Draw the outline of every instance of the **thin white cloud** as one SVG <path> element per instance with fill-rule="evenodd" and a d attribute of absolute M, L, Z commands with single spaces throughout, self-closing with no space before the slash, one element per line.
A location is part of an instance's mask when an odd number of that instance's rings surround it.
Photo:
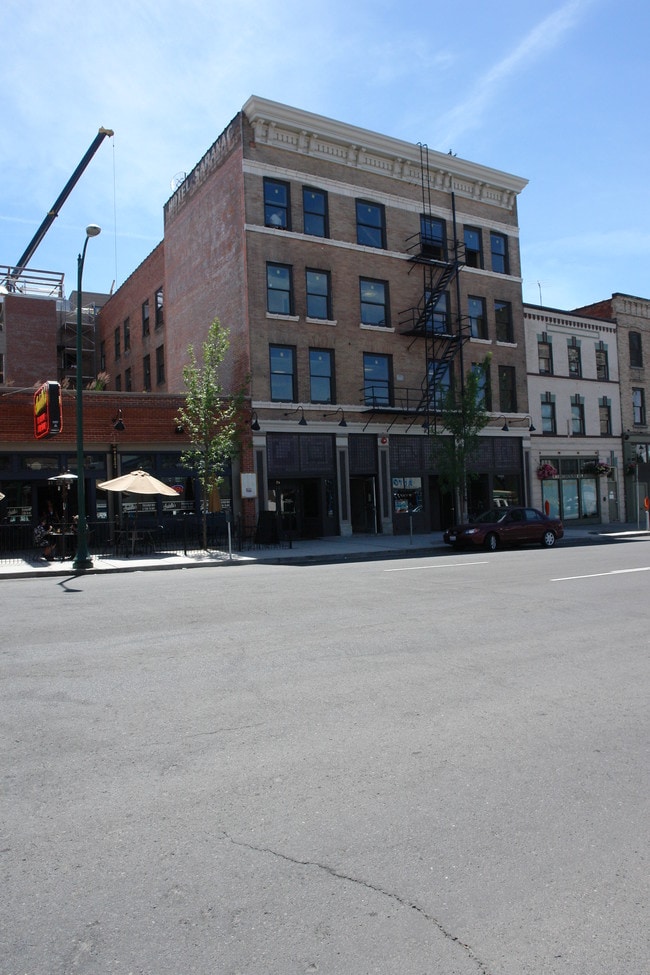
<path fill-rule="evenodd" d="M 488 106 L 493 101 L 509 79 L 524 67 L 528 67 L 533 60 L 537 60 L 546 52 L 555 48 L 578 21 L 581 14 L 597 0 L 570 0 L 559 9 L 546 17 L 524 37 L 516 47 L 482 76 L 477 81 L 464 100 L 440 118 L 439 124 L 442 135 L 439 141 L 441 147 L 457 142 L 460 135 L 484 122 Z"/>

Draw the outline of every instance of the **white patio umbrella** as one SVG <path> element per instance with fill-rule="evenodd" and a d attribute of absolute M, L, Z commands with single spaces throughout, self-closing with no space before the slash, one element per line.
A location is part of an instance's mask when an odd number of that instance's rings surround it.
<path fill-rule="evenodd" d="M 149 495 L 162 494 L 160 495 L 178 497 L 178 491 L 143 470 L 138 469 L 116 478 L 103 482 L 98 482 L 97 487 L 104 490 L 120 493 L 120 492 L 132 494 Z"/>
<path fill-rule="evenodd" d="M 178 497 L 178 491 L 143 470 L 139 469 L 116 478 L 96 484 L 99 489 L 120 493 L 142 495 L 154 495 L 158 494 L 173 497 Z M 135 549 L 137 509 L 136 509 L 131 539 L 132 553 Z"/>

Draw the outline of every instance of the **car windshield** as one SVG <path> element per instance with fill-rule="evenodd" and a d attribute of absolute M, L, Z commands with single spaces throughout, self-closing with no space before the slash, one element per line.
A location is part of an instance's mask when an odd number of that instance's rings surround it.
<path fill-rule="evenodd" d="M 472 523 L 494 523 L 498 522 L 504 518 L 508 512 L 508 509 L 498 508 L 493 508 L 484 512 L 472 519 Z"/>

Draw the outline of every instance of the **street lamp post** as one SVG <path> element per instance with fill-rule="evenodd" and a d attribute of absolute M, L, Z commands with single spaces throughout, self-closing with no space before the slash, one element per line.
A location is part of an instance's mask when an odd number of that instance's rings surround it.
<path fill-rule="evenodd" d="M 89 238 L 99 235 L 102 230 L 99 226 L 92 224 L 86 228 L 86 236 L 81 254 L 78 257 L 77 297 L 76 348 L 76 430 L 77 464 L 78 517 L 77 540 L 77 551 L 72 567 L 77 571 L 82 571 L 93 566 L 88 549 L 88 534 L 86 516 L 84 463 L 83 420 L 83 397 L 82 328 L 82 276 L 86 250 Z"/>

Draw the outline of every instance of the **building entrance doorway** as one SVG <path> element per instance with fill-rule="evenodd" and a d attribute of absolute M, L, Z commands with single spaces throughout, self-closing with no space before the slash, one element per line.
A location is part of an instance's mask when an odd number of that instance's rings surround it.
<path fill-rule="evenodd" d="M 367 533 L 376 534 L 378 530 L 377 525 L 376 485 L 374 476 L 352 476 L 350 480 L 351 525 L 353 533 Z"/>

